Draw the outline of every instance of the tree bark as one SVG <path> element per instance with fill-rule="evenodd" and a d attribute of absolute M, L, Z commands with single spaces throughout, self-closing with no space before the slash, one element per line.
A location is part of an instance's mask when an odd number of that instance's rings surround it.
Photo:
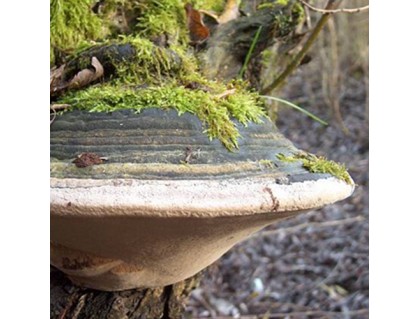
<path fill-rule="evenodd" d="M 184 306 L 191 291 L 198 286 L 201 274 L 196 275 L 179 283 L 159 288 L 137 289 L 115 292 L 107 292 L 83 288 L 74 285 L 66 276 L 56 269 L 51 266 L 50 277 L 50 319 L 120 319 L 124 318 L 147 319 L 174 319 L 181 318 L 184 311 Z"/>

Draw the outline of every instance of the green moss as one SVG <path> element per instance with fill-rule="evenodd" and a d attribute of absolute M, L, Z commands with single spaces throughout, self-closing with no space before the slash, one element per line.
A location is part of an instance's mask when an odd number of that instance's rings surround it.
<path fill-rule="evenodd" d="M 305 14 L 303 6 L 299 3 L 295 2 L 290 8 L 291 14 L 287 13 L 283 13 L 276 15 L 275 20 L 276 18 L 276 28 L 278 32 L 279 36 L 286 36 L 295 29 L 295 26 L 299 24 L 304 18 Z"/>
<path fill-rule="evenodd" d="M 51 14 L 50 25 L 50 32 L 51 38 L 50 42 L 51 50 L 50 57 L 52 63 L 55 57 L 54 50 L 59 50 L 66 53 L 73 53 L 75 49 L 82 47 L 84 43 L 90 43 L 87 41 L 94 41 L 102 39 L 111 34 L 111 28 L 115 29 L 113 17 L 118 17 L 118 12 L 122 11 L 128 14 L 120 17 L 129 25 L 123 27 L 115 28 L 117 33 L 134 34 L 143 38 L 155 39 L 163 35 L 168 35 L 170 44 L 182 44 L 185 48 L 188 43 L 188 33 L 187 29 L 183 2 L 179 0 L 144 1 L 111 0 L 105 2 L 102 12 L 96 15 L 91 9 L 97 1 L 93 0 L 50 0 L 50 10 Z M 131 15 L 138 17 L 133 26 Z"/>
<path fill-rule="evenodd" d="M 199 9 L 207 10 L 216 12 L 217 13 L 221 13 L 224 9 L 225 4 L 226 0 L 194 0 L 190 2 L 192 4 L 194 8 Z"/>
<path fill-rule="evenodd" d="M 210 139 L 218 138 L 229 151 L 238 147 L 237 140 L 239 136 L 239 132 L 233 120 L 234 119 L 245 125 L 250 122 L 260 123 L 265 115 L 261 106 L 261 102 L 256 93 L 246 91 L 240 83 L 231 84 L 236 90 L 234 94 L 221 98 L 217 95 L 224 92 L 228 89 L 227 85 L 208 82 L 211 91 L 187 89 L 174 81 L 158 87 L 151 87 L 143 89 L 137 89 L 131 86 L 123 85 L 107 84 L 90 87 L 84 90 L 69 93 L 61 99 L 59 103 L 66 103 L 72 105 L 73 109 L 88 110 L 94 112 L 110 112 L 122 109 L 132 109 L 139 111 L 148 108 L 176 109 L 180 115 L 187 112 L 194 114 L 204 123 L 204 131 Z"/>
<path fill-rule="evenodd" d="M 285 7 L 288 4 L 289 0 L 273 0 L 275 1 L 270 1 L 262 2 L 262 3 L 258 5 L 257 9 L 259 10 L 267 8 L 272 8 L 277 5 Z"/>
<path fill-rule="evenodd" d="M 138 6 L 141 12 L 138 18 L 137 28 L 140 36 L 150 38 L 158 37 L 164 34 L 169 35 L 172 43 L 181 43 L 186 45 L 188 42 L 188 36 L 186 26 L 186 21 L 183 2 L 179 0 L 150 0 L 145 2 L 141 2 Z"/>
<path fill-rule="evenodd" d="M 157 83 L 162 82 L 164 76 L 169 76 L 172 71 L 174 75 L 181 66 L 181 61 L 175 61 L 175 56 L 170 55 L 170 50 L 155 45 L 149 40 L 144 38 L 128 36 L 123 38 L 118 44 L 123 44 L 128 43 L 135 49 L 136 53 L 135 57 L 129 61 L 124 61 L 116 63 L 118 78 L 126 83 Z"/>
<path fill-rule="evenodd" d="M 265 67 L 268 67 L 270 64 L 272 60 L 272 59 L 275 55 L 271 47 L 269 47 L 261 52 L 262 65 Z"/>
<path fill-rule="evenodd" d="M 105 35 L 107 31 L 99 17 L 95 15 L 91 9 L 94 3 L 94 0 L 50 0 L 50 57 L 52 64 L 55 56 L 54 51 L 58 50 L 66 52 L 70 51 L 77 47 L 81 42 L 89 39 L 94 40 L 99 38 Z"/>
<path fill-rule="evenodd" d="M 297 2 L 293 5 L 292 10 L 292 18 L 295 22 L 297 24 L 301 23 L 304 19 L 305 15 L 305 11 L 303 5 L 300 3 Z"/>
<path fill-rule="evenodd" d="M 282 154 L 277 154 L 278 159 L 284 162 L 294 162 L 301 161 L 304 168 L 313 173 L 327 173 L 332 175 L 344 181 L 349 184 L 353 184 L 352 180 L 344 165 L 333 161 L 328 160 L 322 156 L 318 157 L 312 154 L 306 153 L 300 152 L 302 153 L 295 154 L 291 156 L 286 156 Z"/>

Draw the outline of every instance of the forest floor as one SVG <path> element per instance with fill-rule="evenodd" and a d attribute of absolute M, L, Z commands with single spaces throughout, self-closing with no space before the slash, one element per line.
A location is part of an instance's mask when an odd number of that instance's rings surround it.
<path fill-rule="evenodd" d="M 368 179 L 369 151 L 367 95 L 367 87 L 364 78 L 347 77 L 340 99 L 340 108 L 344 122 L 350 133 L 346 136 L 339 127 L 330 108 L 324 101 L 320 84 L 316 87 L 315 81 L 308 81 L 303 67 L 291 78 L 281 97 L 296 103 L 330 123 L 326 128 L 294 109 L 280 109 L 276 123 L 280 131 L 299 148 L 345 164 L 357 185 L 354 193 L 350 198 L 316 211 L 309 212 L 268 227 L 232 249 L 205 272 L 200 287 L 193 292 L 187 306 L 187 318 L 243 318 L 247 319 L 266 318 L 368 318 L 369 295 L 369 200 Z"/>

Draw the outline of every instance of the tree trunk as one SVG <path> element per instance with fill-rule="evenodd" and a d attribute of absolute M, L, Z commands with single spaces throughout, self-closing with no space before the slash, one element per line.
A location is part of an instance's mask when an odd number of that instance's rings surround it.
<path fill-rule="evenodd" d="M 193 277 L 172 285 L 159 288 L 137 289 L 115 292 L 107 292 L 83 288 L 73 285 L 67 277 L 55 268 L 51 267 L 50 276 L 50 319 L 120 319 L 124 318 L 171 319 L 181 318 L 184 311 L 184 305 L 191 291 L 198 286 L 201 275 L 198 274 Z"/>

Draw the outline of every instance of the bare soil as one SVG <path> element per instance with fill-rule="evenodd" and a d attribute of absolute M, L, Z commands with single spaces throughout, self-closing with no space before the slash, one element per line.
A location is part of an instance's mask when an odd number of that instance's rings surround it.
<path fill-rule="evenodd" d="M 299 148 L 345 164 L 357 185 L 355 192 L 350 198 L 317 211 L 310 212 L 269 227 L 236 246 L 206 271 L 200 287 L 193 292 L 187 307 L 187 318 L 360 318 L 368 318 L 369 296 L 369 252 L 368 169 L 369 153 L 367 93 L 364 77 L 348 77 L 345 81 L 345 87 L 341 90 L 340 107 L 344 122 L 350 133 L 346 136 L 339 127 L 331 109 L 326 104 L 319 84 L 309 83 L 303 67 L 290 80 L 281 97 L 295 102 L 330 123 L 326 128 L 301 113 L 289 108 L 280 110 L 276 123 L 280 131 Z"/>

